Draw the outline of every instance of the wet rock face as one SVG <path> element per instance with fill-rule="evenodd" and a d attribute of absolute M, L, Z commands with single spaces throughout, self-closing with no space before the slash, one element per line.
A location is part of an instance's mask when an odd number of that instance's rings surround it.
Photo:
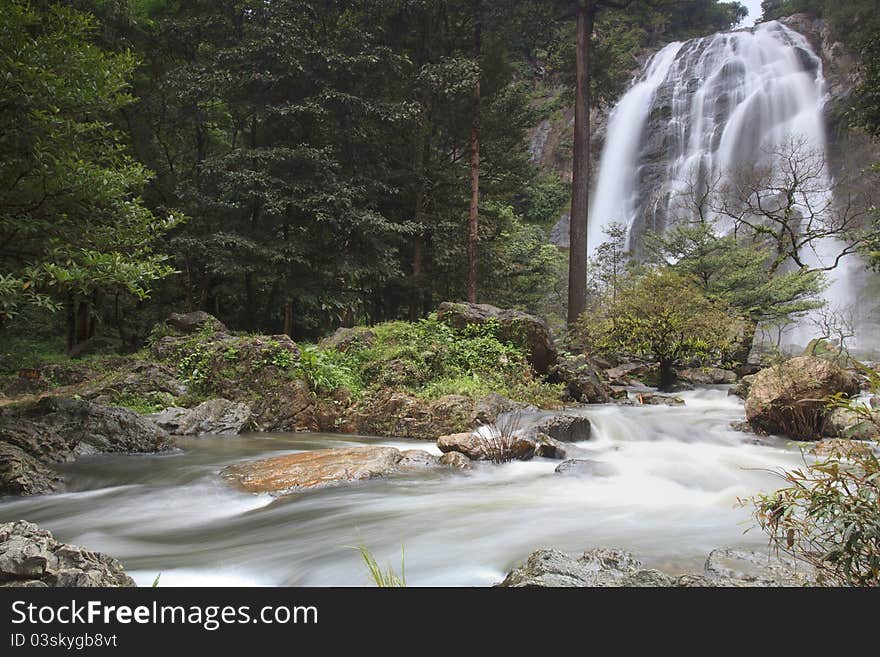
<path fill-rule="evenodd" d="M 0 586 L 45 587 L 135 587 L 135 582 L 124 571 L 120 562 L 106 555 L 75 546 L 58 542 L 50 532 L 26 521 L 0 524 Z"/>
<path fill-rule="evenodd" d="M 751 385 L 745 407 L 747 420 L 757 430 L 804 440 L 816 440 L 821 437 L 823 426 L 829 413 L 827 399 L 838 392 L 851 397 L 859 392 L 859 386 L 855 377 L 828 360 L 807 356 L 802 356 L 762 371 L 756 375 Z"/>
<path fill-rule="evenodd" d="M 551 366 L 555 364 L 557 359 L 557 351 L 555 343 L 548 327 L 543 319 L 516 310 L 502 309 L 486 304 L 459 303 L 445 302 L 439 306 L 437 314 L 438 319 L 457 329 L 462 329 L 470 325 L 479 325 L 491 320 L 497 320 L 501 326 L 499 338 L 525 350 L 534 369 L 541 374 L 546 374 Z"/>
<path fill-rule="evenodd" d="M 147 417 L 152 420 L 159 426 L 173 435 L 185 435 L 190 436 L 210 434 L 215 435 L 236 435 L 249 429 L 253 412 L 247 404 L 221 399 L 214 399 L 203 402 L 192 409 L 172 407 Z"/>
<path fill-rule="evenodd" d="M 34 404 L 5 407 L 0 413 L 0 445 L 5 446 L 0 453 L 0 468 L 4 473 L 0 483 L 0 493 L 41 494 L 57 490 L 60 480 L 53 472 L 51 464 L 72 460 L 81 455 L 105 452 L 153 452 L 165 450 L 173 446 L 173 442 L 167 433 L 150 421 L 127 409 L 101 406 L 87 401 L 62 398 L 45 398 Z"/>

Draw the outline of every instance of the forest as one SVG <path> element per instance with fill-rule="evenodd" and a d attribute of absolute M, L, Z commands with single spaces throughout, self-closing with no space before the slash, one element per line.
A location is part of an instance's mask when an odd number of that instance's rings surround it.
<path fill-rule="evenodd" d="M 364 564 L 376 585 L 405 586 L 405 574 L 379 564 L 406 544 L 409 579 L 419 585 L 557 586 L 561 572 L 577 572 L 575 586 L 875 586 L 880 584 L 880 366 L 880 13 L 875 0 L 764 0 L 760 17 L 741 2 L 699 0 L 0 0 L 0 528 L 39 543 L 38 522 L 64 540 L 81 541 L 88 521 L 103 527 L 92 546 L 133 564 L 130 573 L 88 573 L 101 586 L 148 584 L 164 570 L 173 584 L 357 585 Z M 497 532 L 434 540 L 460 501 L 454 489 L 492 500 Z M 712 559 L 751 559 L 768 540 L 786 560 L 749 579 L 728 576 Z M 553 572 L 536 571 L 528 552 L 540 547 L 582 552 L 591 523 L 607 528 L 606 541 L 576 560 L 556 550 Z M 237 510 L 258 500 L 303 495 L 272 528 Z M 85 498 L 125 482 L 122 503 L 143 513 L 142 525 L 109 523 L 116 500 Z M 142 532 L 167 545 L 186 544 L 185 518 L 197 518 L 201 555 L 141 547 Z M 143 485 L 148 476 L 163 496 L 179 489 L 191 499 L 167 517 Z M 256 530 L 268 566 L 238 560 L 237 541 Z M 471 571 L 448 563 L 467 540 L 486 542 Z M 235 527 L 231 544 L 216 545 L 210 521 L 222 508 Z M 386 515 L 344 518 L 332 493 L 351 489 L 350 509 L 375 508 Z M 637 568 L 602 551 L 618 544 L 645 555 Z M 433 509 L 408 528 L 399 524 L 410 504 Z M 638 531 L 621 520 L 630 501 L 646 518 Z M 519 521 L 510 485 L 535 502 Z M 283 521 L 309 526 L 296 541 L 281 532 Z M 70 490 L 56 509 L 33 500 Z M 743 514 L 759 529 L 748 539 L 738 536 Z M 706 558 L 699 526 L 718 547 Z M 328 527 L 310 529 L 308 512 L 324 517 Z M 531 528 L 537 517 L 553 518 L 541 531 Z M 150 453 L 140 466 L 123 455 Z M 294 565 L 271 561 L 281 550 Z"/>

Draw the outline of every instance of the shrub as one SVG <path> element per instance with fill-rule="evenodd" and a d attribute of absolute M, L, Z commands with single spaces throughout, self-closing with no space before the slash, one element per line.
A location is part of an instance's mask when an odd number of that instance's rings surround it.
<path fill-rule="evenodd" d="M 510 462 L 516 458 L 514 448 L 521 424 L 521 415 L 518 411 L 500 418 L 497 423 L 480 426 L 474 433 L 481 445 L 481 450 L 491 462 L 498 464 Z"/>

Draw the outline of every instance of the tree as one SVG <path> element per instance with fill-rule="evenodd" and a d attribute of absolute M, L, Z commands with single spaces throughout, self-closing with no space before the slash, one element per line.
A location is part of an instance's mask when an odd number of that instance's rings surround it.
<path fill-rule="evenodd" d="M 477 259 L 477 244 L 479 236 L 480 165 L 481 70 L 480 65 L 482 54 L 482 0 L 474 0 L 473 12 L 474 16 L 474 52 L 473 56 L 477 69 L 473 89 L 473 100 L 471 142 L 471 196 L 469 216 L 467 300 L 475 304 L 477 300 L 477 278 L 478 274 Z"/>
<path fill-rule="evenodd" d="M 795 136 L 789 140 L 766 149 L 767 162 L 732 173 L 709 197 L 709 207 L 719 217 L 730 222 L 737 237 L 769 246 L 773 254 L 768 269 L 770 276 L 774 275 L 786 264 L 808 271 L 832 271 L 845 258 L 859 252 L 875 235 L 876 230 L 870 221 L 873 205 L 873 192 L 863 179 L 832 178 L 824 154 L 812 147 L 807 136 Z M 824 251 L 826 257 L 818 259 L 811 256 Z"/>
<path fill-rule="evenodd" d="M 777 327 L 804 316 L 825 304 L 819 296 L 824 286 L 822 272 L 802 269 L 768 274 L 768 266 L 773 260 L 771 248 L 746 240 L 741 242 L 732 234 L 724 235 L 710 218 L 690 222 L 680 221 L 662 234 L 646 234 L 645 249 L 650 261 L 667 267 L 694 280 L 707 297 L 727 304 L 747 321 L 740 347 L 732 356 L 733 362 L 745 362 L 749 356 L 756 332 L 762 327 Z"/>
<path fill-rule="evenodd" d="M 626 226 L 619 222 L 613 222 L 605 227 L 603 231 L 609 239 L 597 247 L 595 254 L 590 263 L 590 280 L 593 294 L 607 294 L 612 301 L 616 301 L 622 283 L 631 264 L 630 254 L 627 250 L 627 240 L 628 232 Z"/>
<path fill-rule="evenodd" d="M 722 301 L 710 301 L 691 279 L 667 268 L 652 268 L 642 273 L 632 275 L 615 301 L 606 296 L 598 300 L 579 322 L 578 329 L 585 344 L 595 352 L 602 354 L 652 358 L 660 363 L 660 389 L 670 390 L 676 378 L 674 367 L 681 362 L 695 358 L 721 361 L 735 344 L 743 329 L 743 322 Z"/>
<path fill-rule="evenodd" d="M 67 7 L 3 0 L 0 30 L 0 186 L 0 301 L 4 315 L 12 313 L 21 303 L 35 303 L 48 308 L 66 307 L 68 350 L 91 336 L 94 328 L 91 308 L 100 293 L 121 291 L 146 299 L 154 282 L 173 273 L 164 256 L 153 251 L 154 242 L 183 219 L 175 212 L 158 219 L 137 196 L 149 179 L 149 172 L 127 154 L 121 135 L 111 124 L 111 114 L 133 101 L 127 90 L 135 62 L 133 55 L 109 53 L 95 44 L 97 25 L 92 16 Z"/>

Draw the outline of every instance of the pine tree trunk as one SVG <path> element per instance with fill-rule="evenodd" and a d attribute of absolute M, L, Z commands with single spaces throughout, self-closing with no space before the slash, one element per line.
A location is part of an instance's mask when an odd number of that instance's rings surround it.
<path fill-rule="evenodd" d="M 474 0 L 474 58 L 477 66 L 477 70 L 473 93 L 472 125 L 471 134 L 471 197 L 469 222 L 467 300 L 472 303 L 477 303 L 477 289 L 478 257 L 477 253 L 479 214 L 480 184 L 480 145 L 481 123 L 481 79 L 482 21 L 482 0 Z"/>
<path fill-rule="evenodd" d="M 586 308 L 587 259 L 588 253 L 587 236 L 590 189 L 590 44 L 595 15 L 595 8 L 579 6 L 577 13 L 577 79 L 576 84 L 572 195 L 570 226 L 569 278 L 568 301 L 568 324 L 573 325 Z"/>
<path fill-rule="evenodd" d="M 291 337 L 293 336 L 293 325 L 294 321 L 293 308 L 293 302 L 289 299 L 284 306 L 284 318 L 283 333 Z"/>

